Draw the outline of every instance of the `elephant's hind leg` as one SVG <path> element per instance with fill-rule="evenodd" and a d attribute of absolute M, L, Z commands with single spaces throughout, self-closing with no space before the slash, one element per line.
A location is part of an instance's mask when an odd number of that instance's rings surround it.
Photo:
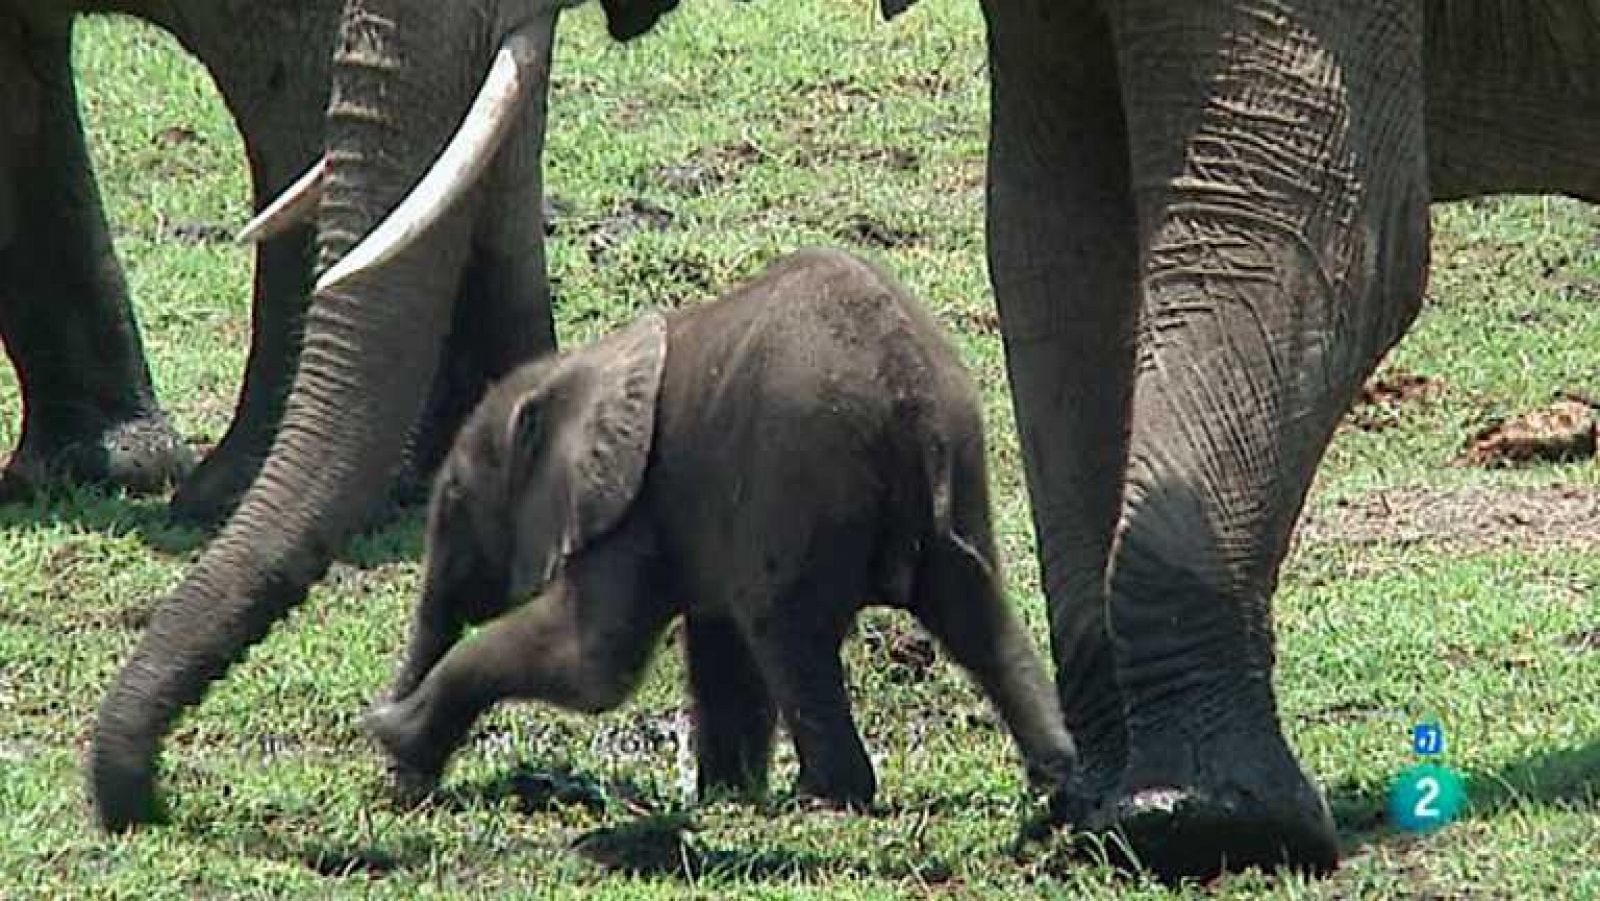
<path fill-rule="evenodd" d="M 1033 783 L 1068 790 L 1076 765 L 1076 751 L 1065 728 L 1053 687 L 1025 629 L 1005 601 L 993 569 L 976 548 L 952 534 L 931 543 L 917 580 L 916 615 L 959 665 L 967 670 L 991 700 L 1016 741 Z M 1076 810 L 1063 813 L 1074 820 L 1089 801 L 1079 797 Z"/>
<path fill-rule="evenodd" d="M 25 409 L 21 440 L 0 483 L 0 501 L 20 497 L 39 484 L 58 479 L 108 483 L 139 491 L 161 491 L 190 470 L 194 457 L 158 407 L 120 265 L 116 259 L 82 131 L 69 58 L 71 31 L 63 21 L 60 33 L 42 34 L 0 13 L 0 105 L 20 114 L 0 128 L 0 336 L 18 374 Z"/>
<path fill-rule="evenodd" d="M 813 568 L 813 573 L 801 576 L 780 593 L 770 614 L 746 623 L 746 632 L 767 683 L 793 739 L 801 765 L 796 793 L 849 808 L 869 808 L 876 793 L 876 776 L 853 717 L 839 649 L 857 606 L 840 601 L 861 594 L 850 590 L 846 579 L 833 578 L 824 568 Z"/>
<path fill-rule="evenodd" d="M 691 615 L 686 619 L 685 636 L 688 675 L 694 702 L 694 732 L 697 762 L 697 790 L 703 800 L 718 793 L 759 794 L 766 788 L 776 711 L 760 670 L 737 623 L 726 617 Z"/>

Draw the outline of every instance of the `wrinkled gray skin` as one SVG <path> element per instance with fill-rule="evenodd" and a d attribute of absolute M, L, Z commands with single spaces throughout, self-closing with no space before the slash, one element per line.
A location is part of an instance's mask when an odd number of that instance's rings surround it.
<path fill-rule="evenodd" d="M 1415 317 L 1428 269 L 1428 201 L 1502 192 L 1550 192 L 1600 200 L 1600 0 L 1232 0 L 1203 4 L 1140 0 L 985 0 L 991 91 L 987 239 L 1047 593 L 1060 702 L 1079 749 L 1085 796 L 1062 796 L 1059 815 L 1080 829 L 1123 829 L 1142 862 L 1163 876 L 1202 876 L 1261 862 L 1327 869 L 1339 855 L 1331 820 L 1281 734 L 1272 685 L 1271 598 L 1291 530 L 1331 433 L 1362 381 Z M 437 356 L 426 353 L 469 239 L 506 214 L 480 195 L 387 271 L 316 301 L 308 329 L 314 345 L 290 401 L 287 432 L 251 499 L 157 617 L 103 705 L 90 770 L 102 823 L 115 829 L 152 816 L 158 744 L 176 716 L 305 592 L 344 533 L 347 507 L 375 490 L 355 459 L 382 459 Z M 331 140 L 356 154 L 335 185 L 351 203 L 323 230 L 325 259 L 365 233 L 423 172 L 468 101 L 498 38 L 536 7 L 527 0 L 458 2 L 440 17 L 418 0 L 352 0 L 353 33 L 391 69 L 343 67 L 335 92 L 368 98 L 393 133 L 366 135 L 335 106 Z M 614 0 L 607 9 L 614 36 L 642 33 L 670 3 Z M 346 342 L 402 354 L 416 365 L 398 374 L 362 364 Z M 536 152 L 543 105 L 534 106 L 509 156 Z M 357 408 L 359 429 L 331 411 Z"/>
<path fill-rule="evenodd" d="M 612 709 L 630 696 L 667 624 L 684 614 L 701 793 L 764 788 L 776 714 L 781 714 L 798 749 L 800 793 L 851 807 L 871 804 L 874 772 L 852 719 L 838 648 L 861 606 L 871 601 L 911 611 L 985 689 L 1014 736 L 1032 775 L 1050 785 L 1072 772 L 1073 752 L 1043 665 L 1002 597 L 990 525 L 979 398 L 952 348 L 923 309 L 872 265 L 840 252 L 808 249 L 778 262 L 752 283 L 719 300 L 662 317 L 653 314 L 596 345 L 527 365 L 495 387 L 465 426 L 438 477 L 429 522 L 427 575 L 407 656 L 388 701 L 366 721 L 410 792 L 431 788 L 481 712 L 502 699 L 529 698 L 588 713 Z M 463 626 L 499 617 L 480 633 L 457 645 Z"/>
<path fill-rule="evenodd" d="M 278 426 L 296 362 L 312 267 L 314 229 L 303 225 L 261 245 L 256 260 L 251 347 L 235 417 L 218 445 L 199 466 L 159 406 L 87 152 L 70 58 L 73 23 L 83 13 L 118 13 L 138 17 L 167 29 L 206 66 L 237 124 L 246 149 L 257 207 L 281 191 L 321 153 L 334 37 L 344 0 L 3 0 L 0 8 L 0 176 L 0 331 L 22 387 L 24 414 L 21 440 L 0 480 L 0 501 L 24 498 L 37 486 L 56 479 L 108 483 L 139 491 L 161 491 L 186 475 L 171 505 L 176 519 L 197 524 L 214 523 L 229 511 L 257 472 Z M 469 349 L 436 388 L 427 433 L 416 436 L 412 468 L 424 471 L 442 455 L 454 425 L 481 393 L 484 375 L 474 372 Z"/>

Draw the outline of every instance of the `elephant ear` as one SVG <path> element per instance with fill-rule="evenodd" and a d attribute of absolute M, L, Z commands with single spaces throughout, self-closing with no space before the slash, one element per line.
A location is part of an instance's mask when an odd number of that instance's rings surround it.
<path fill-rule="evenodd" d="M 525 396 L 512 406 L 506 425 L 513 478 L 516 547 L 513 551 L 511 591 L 518 598 L 543 589 L 567 557 L 614 528 L 629 510 L 642 485 L 654 435 L 657 403 L 666 356 L 666 324 L 662 315 L 650 313 L 620 332 L 561 359 L 540 391 Z"/>
<path fill-rule="evenodd" d="M 676 8 L 680 0 L 602 0 L 608 31 L 612 38 L 619 41 L 627 41 L 644 33 L 654 26 L 660 17 Z"/>

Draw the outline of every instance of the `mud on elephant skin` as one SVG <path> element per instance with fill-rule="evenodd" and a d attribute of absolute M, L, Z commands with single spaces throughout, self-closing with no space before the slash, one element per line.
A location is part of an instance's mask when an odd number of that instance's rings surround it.
<path fill-rule="evenodd" d="M 528 698 L 590 713 L 612 709 L 630 696 L 669 622 L 684 615 L 701 792 L 764 788 L 776 718 L 781 715 L 798 749 L 800 793 L 843 805 L 870 806 L 877 784 L 850 710 L 838 648 L 863 604 L 880 603 L 912 611 L 986 691 L 1015 739 L 1031 774 L 1052 787 L 1070 777 L 1074 753 L 1041 661 L 1003 597 L 990 523 L 980 401 L 954 350 L 925 311 L 879 269 L 845 253 L 807 249 L 775 263 L 757 279 L 722 299 L 666 315 L 651 314 L 595 345 L 519 368 L 493 389 L 465 426 L 440 475 L 429 516 L 426 577 L 407 654 L 389 700 L 366 719 L 410 793 L 430 789 L 480 714 L 502 699 Z M 479 634 L 458 645 L 463 627 L 494 619 Z"/>

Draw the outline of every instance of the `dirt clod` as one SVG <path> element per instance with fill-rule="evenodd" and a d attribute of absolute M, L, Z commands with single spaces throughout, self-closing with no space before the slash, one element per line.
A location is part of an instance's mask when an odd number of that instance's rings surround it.
<path fill-rule="evenodd" d="M 690 196 L 701 195 L 736 182 L 744 172 L 762 156 L 760 150 L 748 141 L 737 141 L 731 143 L 703 148 L 678 163 L 657 167 L 650 180 L 669 191 Z"/>
<path fill-rule="evenodd" d="M 398 862 L 394 857 L 379 849 L 353 849 L 319 848 L 305 854 L 302 861 L 304 865 L 321 875 L 329 878 L 342 879 L 354 876 L 365 876 L 372 879 L 382 878 L 400 867 Z"/>
<path fill-rule="evenodd" d="M 1364 385 L 1357 397 L 1348 418 L 1349 423 L 1355 428 L 1369 432 L 1383 431 L 1399 424 L 1401 406 L 1433 399 L 1442 392 L 1444 386 L 1440 380 L 1427 376 L 1396 369 L 1375 376 Z"/>
<path fill-rule="evenodd" d="M 886 623 L 862 629 L 862 640 L 870 655 L 886 659 L 889 664 L 886 675 L 890 681 L 898 683 L 914 683 L 928 679 L 937 658 L 936 646 L 932 638 L 920 629 L 910 624 Z"/>
<path fill-rule="evenodd" d="M 1541 462 L 1559 462 L 1588 459 L 1594 456 L 1596 448 L 1596 422 L 1594 408 L 1578 401 L 1563 399 L 1551 405 L 1487 427 L 1473 436 L 1463 454 L 1457 461 L 1458 465 L 1498 468 Z"/>
<path fill-rule="evenodd" d="M 865 213 L 857 213 L 849 216 L 839 230 L 838 235 L 841 239 L 864 245 L 874 246 L 884 249 L 890 249 L 912 245 L 921 241 L 923 236 L 915 230 L 898 228 L 887 224 Z"/>
<path fill-rule="evenodd" d="M 1600 627 L 1594 628 L 1574 633 L 1565 637 L 1564 642 L 1567 646 L 1576 651 L 1586 653 L 1600 651 Z"/>
<path fill-rule="evenodd" d="M 562 226 L 562 221 L 572 217 L 574 210 L 572 204 L 557 195 L 547 194 L 543 198 L 541 210 L 544 235 L 549 236 L 555 234 Z"/>

